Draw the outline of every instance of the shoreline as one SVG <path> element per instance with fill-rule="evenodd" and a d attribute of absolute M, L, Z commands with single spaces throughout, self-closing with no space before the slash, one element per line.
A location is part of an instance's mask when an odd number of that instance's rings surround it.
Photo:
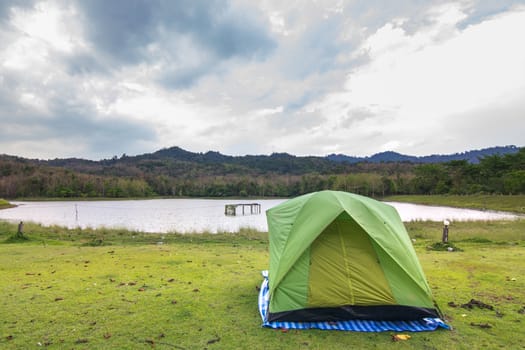
<path fill-rule="evenodd" d="M 477 210 L 503 212 L 515 214 L 525 214 L 525 195 L 487 195 L 478 194 L 474 195 L 397 195 L 374 198 L 380 201 L 387 202 L 391 201 L 393 202 L 417 204 L 432 206 L 444 206 L 454 208 L 470 209 Z M 60 197 L 28 198 L 18 198 L 6 200 L 0 198 L 0 209 L 8 209 L 17 206 L 10 203 L 9 201 L 22 202 L 60 202 L 77 201 L 81 202 L 104 201 L 123 201 L 146 200 L 171 199 L 178 199 L 227 200 L 284 200 L 294 198 L 292 197 L 215 197 L 163 196 L 153 196 L 151 197 L 133 197 L 121 198 L 99 197 L 72 197 L 64 198 Z"/>
<path fill-rule="evenodd" d="M 24 221 L 24 234 L 29 237 L 29 241 L 39 244 L 46 242 L 55 242 L 59 244 L 107 245 L 148 244 L 166 244 L 178 242 L 214 242 L 233 243 L 243 241 L 260 241 L 264 243 L 268 243 L 268 232 L 246 227 L 242 227 L 234 232 L 221 231 L 216 233 L 208 231 L 178 232 L 146 232 L 129 230 L 124 228 L 110 228 L 106 227 L 96 228 L 69 228 L 57 225 L 45 226 L 34 222 Z M 497 220 L 495 221 L 471 221 L 455 222 L 450 227 L 450 236 L 452 241 L 475 240 L 489 238 L 504 241 L 525 241 L 525 220 Z M 403 224 L 412 239 L 427 239 L 440 240 L 442 233 L 442 223 L 433 221 L 411 221 Z M 17 232 L 18 222 L 0 219 L 0 244 Z M 498 232 L 495 236 L 494 232 L 496 226 Z"/>

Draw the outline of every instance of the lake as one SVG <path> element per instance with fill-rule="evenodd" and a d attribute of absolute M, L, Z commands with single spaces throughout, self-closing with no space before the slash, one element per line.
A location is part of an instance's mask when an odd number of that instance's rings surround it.
<path fill-rule="evenodd" d="M 31 221 L 46 225 L 58 225 L 70 228 L 80 227 L 84 228 L 88 227 L 95 228 L 105 227 L 112 228 L 125 228 L 133 231 L 166 233 L 173 232 L 187 233 L 196 232 L 236 232 L 243 227 L 248 227 L 263 231 L 267 231 L 265 211 L 270 208 L 286 200 L 284 199 L 234 200 L 212 199 L 152 199 L 150 200 L 88 201 L 58 201 L 26 202 L 16 201 L 11 203 L 19 205 L 15 208 L 0 210 L 0 219 L 16 222 L 21 221 Z M 511 220 L 520 217 L 511 213 L 475 210 L 392 202 L 386 202 L 396 208 L 404 222 L 419 220 L 442 221 L 446 219 L 452 221 L 485 220 Z M 225 216 L 225 204 L 256 203 L 261 204 L 261 214 L 229 216 Z M 238 207 L 237 214 L 242 211 Z"/>

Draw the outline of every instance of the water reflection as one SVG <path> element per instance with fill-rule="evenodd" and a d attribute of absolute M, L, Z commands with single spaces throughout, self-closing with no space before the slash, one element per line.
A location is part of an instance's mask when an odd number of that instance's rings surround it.
<path fill-rule="evenodd" d="M 31 221 L 40 223 L 44 225 L 56 225 L 65 226 L 70 228 L 79 227 L 85 228 L 116 227 L 145 232 L 159 232 L 163 233 L 174 232 L 186 233 L 191 232 L 235 232 L 244 227 L 250 227 L 262 231 L 268 231 L 264 211 L 284 201 L 284 199 L 244 200 L 184 199 L 155 199 L 153 200 L 83 201 L 40 202 L 12 202 L 19 207 L 4 210 L 0 210 L 0 219 L 16 221 Z M 418 205 L 404 203 L 388 202 L 397 209 L 403 221 L 425 220 L 440 221 L 447 219 L 454 221 L 479 220 L 498 220 L 515 219 L 519 216 L 510 213 Z M 229 216 L 224 215 L 225 205 L 235 203 L 261 203 L 261 215 Z"/>
<path fill-rule="evenodd" d="M 484 221 L 499 220 L 511 220 L 516 219 L 520 216 L 511 213 L 492 211 L 487 211 L 438 206 L 431 206 L 406 203 L 392 202 L 385 202 L 395 207 L 403 221 L 426 221 L 442 221 L 446 219 L 453 221 L 471 221 L 480 220 Z"/>

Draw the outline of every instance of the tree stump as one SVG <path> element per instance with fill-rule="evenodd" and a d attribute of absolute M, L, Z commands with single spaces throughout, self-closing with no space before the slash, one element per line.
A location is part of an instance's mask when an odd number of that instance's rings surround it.
<path fill-rule="evenodd" d="M 444 223 L 442 238 L 442 243 L 448 243 L 449 226 L 450 222 L 447 220 L 445 220 Z"/>
<path fill-rule="evenodd" d="M 23 231 L 23 227 L 24 225 L 22 221 L 20 221 L 19 225 L 18 223 L 18 228 L 16 236 L 16 238 L 22 238 L 22 239 L 26 237 L 24 236 Z"/>

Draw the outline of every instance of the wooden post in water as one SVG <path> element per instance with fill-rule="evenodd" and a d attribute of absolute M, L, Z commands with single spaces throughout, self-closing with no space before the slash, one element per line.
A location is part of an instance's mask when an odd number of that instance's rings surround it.
<path fill-rule="evenodd" d="M 225 204 L 225 215 L 228 216 L 235 216 L 236 214 L 236 206 L 231 204 L 227 204 L 226 206 Z"/>
<path fill-rule="evenodd" d="M 242 215 L 248 215 L 247 211 L 248 207 L 250 209 L 249 214 L 251 215 L 256 214 L 260 214 L 261 212 L 261 205 L 258 203 L 241 203 L 237 204 L 229 204 L 225 205 L 225 215 L 230 216 L 236 216 L 237 212 L 236 211 L 237 207 L 242 207 Z"/>

